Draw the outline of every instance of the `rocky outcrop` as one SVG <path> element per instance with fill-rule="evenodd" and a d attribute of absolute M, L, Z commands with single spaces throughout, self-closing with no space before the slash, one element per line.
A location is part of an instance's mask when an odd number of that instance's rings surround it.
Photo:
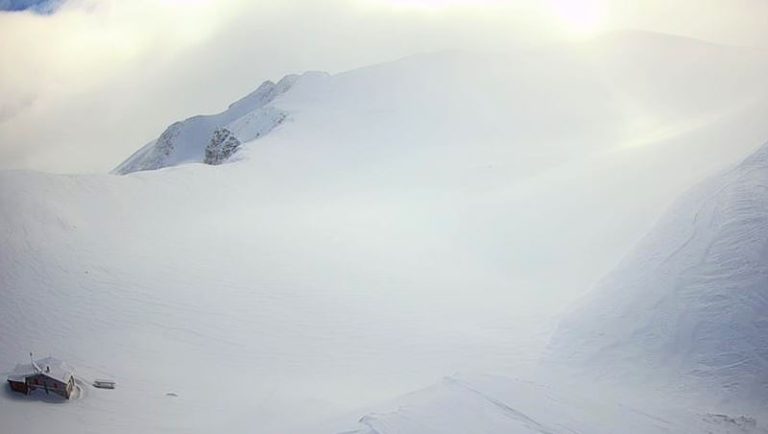
<path fill-rule="evenodd" d="M 252 93 L 230 105 L 228 109 L 218 114 L 197 116 L 173 124 L 164 131 L 159 138 L 147 144 L 114 169 L 113 173 L 122 175 L 139 171 L 152 170 L 189 163 L 202 162 L 209 164 L 220 164 L 237 152 L 241 145 L 250 141 L 264 136 L 286 119 L 287 114 L 272 105 L 278 98 L 292 89 L 297 82 L 308 77 L 314 80 L 323 79 L 328 74 L 311 72 L 300 75 L 288 75 L 276 83 L 269 81 L 264 82 Z"/>
<path fill-rule="evenodd" d="M 174 152 L 178 136 L 181 131 L 183 126 L 183 122 L 175 122 L 164 131 L 157 139 L 141 149 L 117 168 L 115 169 L 115 173 L 124 174 L 142 170 L 153 170 L 165 167 L 165 163 Z"/>
<path fill-rule="evenodd" d="M 175 146 L 175 140 L 179 133 L 182 126 L 182 122 L 176 122 L 166 129 L 157 140 L 149 156 L 149 168 L 153 169 L 160 167 L 161 161 L 173 153 Z"/>
<path fill-rule="evenodd" d="M 230 131 L 226 128 L 220 128 L 215 131 L 208 146 L 206 147 L 204 163 L 211 165 L 219 165 L 225 161 L 238 151 L 241 145 L 240 140 Z"/>

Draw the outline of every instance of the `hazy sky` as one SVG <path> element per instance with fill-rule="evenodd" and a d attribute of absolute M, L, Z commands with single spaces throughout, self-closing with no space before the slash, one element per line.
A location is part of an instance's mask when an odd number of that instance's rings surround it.
<path fill-rule="evenodd" d="M 185 0 L 70 0 L 58 5 L 50 0 L 0 0 L 0 169 L 30 169 L 59 172 L 106 172 L 159 133 L 171 122 L 196 114 L 218 112 L 268 79 L 277 79 L 288 73 L 310 70 L 340 71 L 418 53 L 448 49 L 505 50 L 515 46 L 585 38 L 601 32 L 629 28 L 679 34 L 721 43 L 768 48 L 768 26 L 764 25 L 768 4 L 765 0 L 657 0 L 635 1 L 584 0 Z"/>

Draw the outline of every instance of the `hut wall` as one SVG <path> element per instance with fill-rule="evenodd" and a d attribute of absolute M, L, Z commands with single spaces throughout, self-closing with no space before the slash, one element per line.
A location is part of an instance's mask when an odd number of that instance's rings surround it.
<path fill-rule="evenodd" d="M 33 390 L 47 390 L 48 393 L 55 393 L 68 399 L 71 391 L 70 383 L 64 383 L 41 374 L 26 377 L 26 383 L 29 388 Z"/>
<path fill-rule="evenodd" d="M 27 383 L 16 381 L 8 380 L 9 385 L 12 390 L 16 392 L 27 394 L 29 390 L 26 384 Z"/>

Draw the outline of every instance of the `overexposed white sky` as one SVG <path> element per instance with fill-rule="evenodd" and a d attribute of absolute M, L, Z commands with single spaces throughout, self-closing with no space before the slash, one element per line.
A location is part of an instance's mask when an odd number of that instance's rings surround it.
<path fill-rule="evenodd" d="M 629 1 L 587 0 L 182 0 L 69 0 L 52 15 L 40 15 L 29 12 L 0 12 L 0 169 L 28 169 L 58 172 L 107 172 L 174 121 L 196 114 L 218 112 L 268 79 L 278 79 L 288 73 L 312 70 L 336 72 L 419 53 L 451 49 L 505 51 L 513 47 L 587 38 L 602 32 L 624 29 L 637 29 L 682 35 L 727 44 L 768 48 L 768 26 L 763 25 L 768 13 L 768 2 L 761 0 L 651 0 Z"/>

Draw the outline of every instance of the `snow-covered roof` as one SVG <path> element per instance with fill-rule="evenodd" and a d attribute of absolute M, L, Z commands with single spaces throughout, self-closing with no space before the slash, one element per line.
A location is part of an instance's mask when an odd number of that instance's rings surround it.
<path fill-rule="evenodd" d="M 48 358 L 39 359 L 34 362 L 40 370 L 38 371 L 32 363 L 22 364 L 17 364 L 13 371 L 8 377 L 9 380 L 23 382 L 26 377 L 39 373 L 66 384 L 72 377 L 74 372 L 73 368 L 64 362 L 53 357 L 46 357 Z"/>
<path fill-rule="evenodd" d="M 8 379 L 12 381 L 23 382 L 27 376 L 35 374 L 35 368 L 30 364 L 17 364 L 13 371 L 9 374 Z"/>

